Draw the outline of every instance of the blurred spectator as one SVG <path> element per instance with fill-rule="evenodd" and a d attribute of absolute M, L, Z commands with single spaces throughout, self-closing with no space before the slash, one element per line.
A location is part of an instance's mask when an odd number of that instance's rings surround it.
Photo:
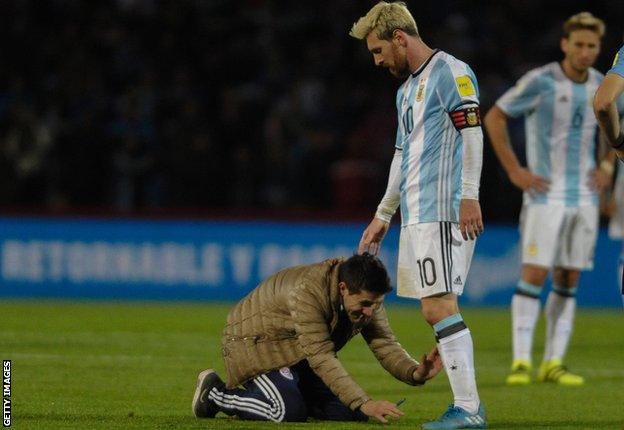
<path fill-rule="evenodd" d="M 375 68 L 365 46 L 346 35 L 353 21 L 375 3 L 346 0 L 303 2 L 196 0 L 123 0 L 95 2 L 21 0 L 0 3 L 0 15 L 10 18 L 0 29 L 0 59 L 6 66 L 0 72 L 0 206 L 79 209 L 85 207 L 130 211 L 153 208 L 211 208 L 238 207 L 336 209 L 348 210 L 365 215 L 371 213 L 386 185 L 386 174 L 393 150 L 396 116 L 391 96 L 400 83 Z M 442 0 L 433 3 L 409 2 L 425 41 L 473 65 L 478 78 L 484 110 L 527 69 L 562 57 L 556 47 L 562 19 L 588 6 L 582 1 L 552 0 L 546 9 L 539 0 L 487 2 L 479 5 L 455 0 Z M 499 167 L 486 148 L 482 192 L 483 208 L 487 221 L 515 219 L 520 197 L 499 173 Z M 605 71 L 620 41 L 624 8 L 606 0 L 593 0 L 590 11 L 607 20 L 608 27 L 599 69 Z M 520 123 L 513 128 L 514 144 L 522 144 Z"/>
<path fill-rule="evenodd" d="M 52 195 L 52 186 L 54 181 L 51 175 L 50 155 L 53 141 L 53 126 L 48 118 L 40 118 L 31 106 L 17 102 L 10 108 L 6 118 L 7 122 L 3 135 L 2 158 L 4 162 L 7 183 L 11 184 L 8 198 L 16 203 L 30 206 L 39 203 L 48 203 L 48 197 Z"/>

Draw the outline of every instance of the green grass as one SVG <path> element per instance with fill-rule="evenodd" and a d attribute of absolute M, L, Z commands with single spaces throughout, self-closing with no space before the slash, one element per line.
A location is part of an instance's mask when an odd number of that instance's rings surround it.
<path fill-rule="evenodd" d="M 319 429 L 381 428 L 378 424 L 330 423 L 319 422 L 296 425 L 246 422 L 222 416 L 212 420 L 196 420 L 189 409 L 197 373 L 211 366 L 223 373 L 219 340 L 228 305 L 201 304 L 2 301 L 0 305 L 0 359 L 12 359 L 13 429 L 117 429 L 138 428 L 161 429 L 223 429 L 294 428 Z M 508 388 L 503 383 L 510 361 L 510 320 L 508 311 L 503 309 L 466 309 L 463 314 L 473 334 L 476 352 L 476 366 L 480 395 L 488 410 L 490 429 L 622 429 L 624 422 L 624 339 L 622 335 L 623 320 L 621 311 L 585 310 L 579 313 L 567 361 L 571 368 L 586 376 L 588 384 L 579 388 L 563 388 L 547 384 Z M 424 387 L 414 388 L 396 381 L 379 366 L 361 339 L 357 337 L 338 354 L 356 380 L 375 398 L 395 401 L 403 397 L 408 398 L 402 407 L 407 415 L 390 427 L 418 428 L 419 424 L 438 416 L 452 400 L 446 377 L 443 373 Z M 399 338 L 408 351 L 418 355 L 433 346 L 433 337 L 417 308 L 396 306 L 389 309 L 391 322 Z M 543 320 L 537 330 L 535 361 L 539 360 L 543 345 Z"/>

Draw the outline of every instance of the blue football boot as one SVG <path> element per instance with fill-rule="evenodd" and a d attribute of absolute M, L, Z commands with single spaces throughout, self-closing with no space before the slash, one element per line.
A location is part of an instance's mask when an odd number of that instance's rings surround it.
<path fill-rule="evenodd" d="M 487 428 L 487 422 L 484 408 L 481 404 L 476 414 L 471 414 L 462 408 L 455 406 L 452 403 L 447 410 L 438 420 L 426 423 L 422 425 L 423 430 L 444 429 L 483 429 Z"/>

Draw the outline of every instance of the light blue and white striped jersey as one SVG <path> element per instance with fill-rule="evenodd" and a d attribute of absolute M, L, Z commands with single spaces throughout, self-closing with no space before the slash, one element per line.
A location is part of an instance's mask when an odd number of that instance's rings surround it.
<path fill-rule="evenodd" d="M 616 55 L 611 68 L 607 73 L 614 73 L 624 77 L 624 46 L 622 46 Z"/>
<path fill-rule="evenodd" d="M 622 164 L 619 164 L 613 191 L 613 197 L 615 201 L 615 210 L 610 218 L 608 232 L 610 238 L 620 240 L 624 239 L 624 168 L 622 168 Z M 624 257 L 624 249 L 623 247 L 621 258 Z"/>
<path fill-rule="evenodd" d="M 528 168 L 533 173 L 550 180 L 549 191 L 545 193 L 524 193 L 524 204 L 551 204 L 572 207 L 591 205 L 598 205 L 598 194 L 590 185 L 590 173 L 596 168 L 595 153 L 597 122 L 592 109 L 593 97 L 604 75 L 590 67 L 587 82 L 577 84 L 566 76 L 558 62 L 553 62 L 528 72 L 496 102 L 497 106 L 510 117 L 525 116 L 526 151 Z"/>
<path fill-rule="evenodd" d="M 464 107 L 478 105 L 478 90 L 476 78 L 469 66 L 443 51 L 437 50 L 417 71 L 410 75 L 398 90 L 396 99 L 399 121 L 395 146 L 402 151 L 400 194 L 401 217 L 403 226 L 418 223 L 445 221 L 458 222 L 461 190 L 463 138 L 454 126 L 449 114 Z"/>

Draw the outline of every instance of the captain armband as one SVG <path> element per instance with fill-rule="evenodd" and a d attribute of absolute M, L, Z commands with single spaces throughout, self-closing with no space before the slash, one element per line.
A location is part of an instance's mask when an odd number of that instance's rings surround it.
<path fill-rule="evenodd" d="M 452 112 L 450 114 L 451 119 L 455 128 L 459 131 L 465 128 L 473 127 L 477 127 L 481 126 L 481 119 L 480 110 L 478 106 L 474 106 Z"/>

